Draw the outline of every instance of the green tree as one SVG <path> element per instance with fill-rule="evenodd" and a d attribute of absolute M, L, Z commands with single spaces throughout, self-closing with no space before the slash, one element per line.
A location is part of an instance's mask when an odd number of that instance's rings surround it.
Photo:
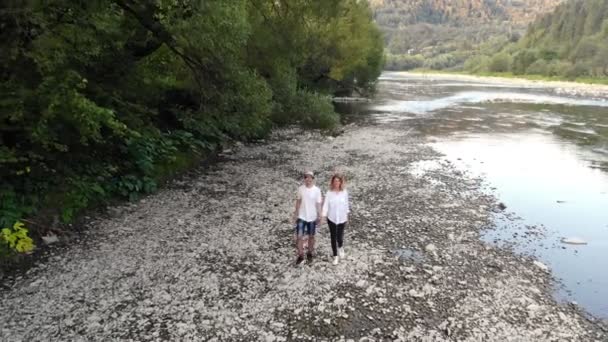
<path fill-rule="evenodd" d="M 543 59 L 539 59 L 532 63 L 526 68 L 525 73 L 535 75 L 547 75 L 548 73 L 548 62 Z"/>
<path fill-rule="evenodd" d="M 491 61 L 490 57 L 483 55 L 475 55 L 466 60 L 464 64 L 464 70 L 475 73 L 478 72 L 489 71 L 489 65 Z"/>
<path fill-rule="evenodd" d="M 512 63 L 512 58 L 509 54 L 505 53 L 500 53 L 495 55 L 494 55 L 490 61 L 489 68 L 490 71 L 497 72 L 506 72 L 510 70 L 510 67 Z"/>
<path fill-rule="evenodd" d="M 518 52 L 513 56 L 512 70 L 514 74 L 524 74 L 530 65 L 534 63 L 537 60 L 538 56 L 537 52 L 535 50 L 525 49 Z"/>
<path fill-rule="evenodd" d="M 593 74 L 598 77 L 608 77 L 608 45 L 603 45 L 598 49 L 596 54 L 592 61 Z"/>

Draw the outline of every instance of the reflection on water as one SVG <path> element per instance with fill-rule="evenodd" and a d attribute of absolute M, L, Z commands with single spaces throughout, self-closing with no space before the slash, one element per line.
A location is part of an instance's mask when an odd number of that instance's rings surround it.
<path fill-rule="evenodd" d="M 495 190 L 497 195 L 520 220 L 515 222 L 499 214 L 496 220 L 497 228 L 486 233 L 485 239 L 490 242 L 512 246 L 520 252 L 534 254 L 543 260 L 563 282 L 565 288 L 558 290 L 558 297 L 576 301 L 593 314 L 608 318 L 608 275 L 603 264 L 608 257 L 608 99 L 563 95 L 535 84 L 527 86 L 505 84 L 436 80 L 416 76 L 387 73 L 380 81 L 376 98 L 371 103 L 343 104 L 338 110 L 346 114 L 345 121 L 361 120 L 374 123 L 401 122 L 405 129 L 413 126 L 432 141 L 432 145 L 456 165 L 483 176 Z M 588 245 L 569 245 L 559 242 L 564 237 L 578 237 L 587 241 Z"/>
<path fill-rule="evenodd" d="M 524 219 L 516 225 L 510 220 L 497 221 L 497 229 L 487 232 L 485 240 L 510 246 L 515 241 L 514 248 L 520 252 L 534 254 L 553 269 L 555 275 L 563 280 L 565 287 L 559 294 L 561 298 L 567 298 L 587 307 L 591 312 L 608 317 L 608 276 L 597 260 L 605 260 L 608 254 L 608 175 L 604 172 L 590 167 L 586 159 L 594 157 L 584 150 L 551 134 L 532 131 L 500 135 L 482 134 L 459 138 L 443 140 L 432 145 L 457 165 L 485 177 L 496 190 L 497 197 L 507 205 L 508 209 Z M 578 237 L 589 243 L 583 246 L 566 245 L 560 242 L 563 237 Z M 526 226 L 544 225 L 541 236 L 526 236 L 527 231 L 536 232 L 536 228 L 519 229 Z"/>
<path fill-rule="evenodd" d="M 560 96 L 554 96 L 516 92 L 478 91 L 466 91 L 451 96 L 434 99 L 416 100 L 406 100 L 404 101 L 394 100 L 382 105 L 377 105 L 373 108 L 378 111 L 424 114 L 441 109 L 457 106 L 463 104 L 504 103 L 544 104 L 578 106 L 587 106 L 608 107 L 608 101 L 583 99 L 576 99 Z"/>

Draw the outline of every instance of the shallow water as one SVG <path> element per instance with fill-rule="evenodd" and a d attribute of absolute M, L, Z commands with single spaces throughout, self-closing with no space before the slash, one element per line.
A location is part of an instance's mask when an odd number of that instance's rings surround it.
<path fill-rule="evenodd" d="M 608 273 L 604 264 L 608 257 L 608 98 L 565 95 L 563 91 L 534 84 L 524 86 L 498 83 L 467 82 L 385 72 L 379 83 L 376 98 L 370 103 L 340 104 L 338 110 L 346 114 L 347 120 L 361 120 L 373 122 L 401 122 L 405 128 L 414 127 L 425 135 L 431 145 L 444 154 L 446 158 L 462 169 L 484 177 L 489 187 L 507 207 L 506 212 L 510 215 L 496 214 L 496 227 L 485 232 L 484 239 L 488 242 L 512 247 L 518 252 L 534 255 L 551 268 L 554 274 L 563 284 L 556 289 L 556 295 L 560 300 L 576 302 L 594 315 L 608 319 Z M 587 245 L 563 244 L 560 239 L 572 237 L 583 239 Z"/>

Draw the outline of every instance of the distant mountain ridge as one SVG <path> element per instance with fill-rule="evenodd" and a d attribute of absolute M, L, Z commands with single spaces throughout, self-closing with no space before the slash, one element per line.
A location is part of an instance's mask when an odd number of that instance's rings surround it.
<path fill-rule="evenodd" d="M 371 6 L 375 13 L 377 22 L 381 26 L 396 28 L 400 26 L 420 23 L 437 24 L 447 24 L 462 25 L 468 23 L 486 23 L 507 21 L 514 25 L 525 26 L 541 15 L 551 11 L 564 0 L 370 0 Z"/>
<path fill-rule="evenodd" d="M 422 67 L 433 69 L 445 69 L 462 67 L 465 61 L 483 45 L 490 45 L 482 48 L 494 50 L 510 42 L 515 42 L 525 34 L 527 26 L 537 18 L 554 10 L 558 5 L 567 0 L 369 0 L 376 22 L 384 34 L 387 54 L 385 67 L 390 70 L 405 70 Z"/>
<path fill-rule="evenodd" d="M 376 19 L 380 26 L 395 28 L 405 25 L 411 25 L 420 23 L 435 24 L 460 24 L 468 20 L 485 22 L 495 18 L 502 20 L 507 17 L 504 8 L 486 3 L 482 0 L 378 0 L 372 2 L 372 7 L 376 16 Z"/>

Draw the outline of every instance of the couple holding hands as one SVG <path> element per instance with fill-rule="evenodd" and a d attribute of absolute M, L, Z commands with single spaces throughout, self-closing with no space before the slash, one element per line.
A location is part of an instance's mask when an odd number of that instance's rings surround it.
<path fill-rule="evenodd" d="M 321 223 L 322 219 L 326 219 L 330 230 L 331 245 L 333 256 L 333 264 L 337 265 L 340 259 L 345 257 L 343 246 L 344 230 L 345 224 L 347 223 L 350 210 L 348 193 L 345 188 L 345 179 L 343 175 L 336 173 L 331 178 L 329 188 L 324 198 L 323 197 L 320 189 L 314 184 L 314 173 L 311 171 L 305 171 L 303 177 L 303 183 L 298 189 L 294 215 L 296 239 L 297 255 L 296 265 L 301 264 L 304 260 L 304 240 L 307 238 L 308 249 L 306 255 L 306 259 L 310 264 L 314 256 L 314 249 L 316 229 L 317 225 Z"/>

